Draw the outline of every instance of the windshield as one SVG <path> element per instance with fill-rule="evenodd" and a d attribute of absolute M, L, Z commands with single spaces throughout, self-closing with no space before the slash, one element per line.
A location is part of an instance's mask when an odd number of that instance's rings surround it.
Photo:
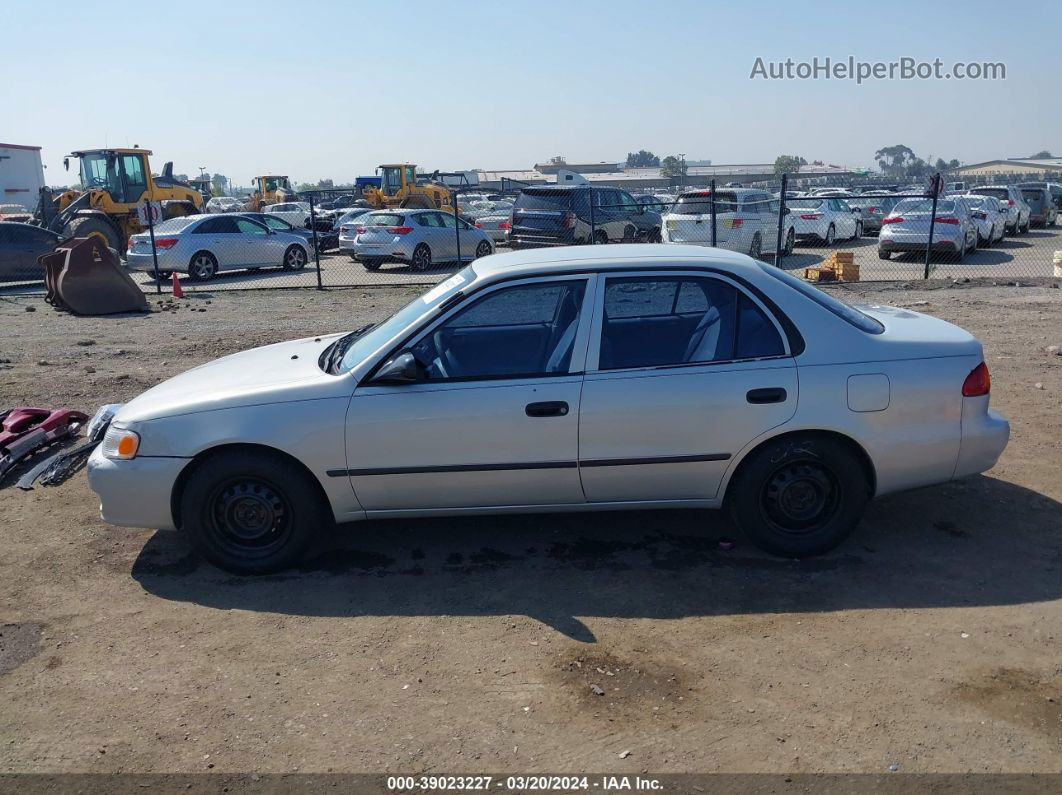
<path fill-rule="evenodd" d="M 867 333 L 874 334 L 880 334 L 884 331 L 884 327 L 880 322 L 849 305 L 780 269 L 773 266 L 758 262 L 761 269 L 776 279 L 786 284 L 850 324 Z"/>
<path fill-rule="evenodd" d="M 1008 190 L 1004 188 L 982 188 L 980 189 L 976 189 L 972 192 L 979 195 L 992 196 L 1004 200 L 1009 199 Z"/>
<path fill-rule="evenodd" d="M 893 213 L 900 213 L 905 212 L 910 213 L 924 212 L 927 213 L 932 212 L 933 204 L 931 199 L 905 199 L 897 204 L 894 208 Z M 937 213 L 949 213 L 955 211 L 955 205 L 954 201 L 939 200 L 937 204 Z"/>
<path fill-rule="evenodd" d="M 786 201 L 786 206 L 793 209 L 817 209 L 823 204 L 823 200 L 817 199 L 798 198 L 796 199 L 791 199 Z"/>
<path fill-rule="evenodd" d="M 572 191 L 564 190 L 541 190 L 537 191 L 523 191 L 517 199 L 516 207 L 525 210 L 541 210 L 563 212 L 569 208 L 572 195 Z"/>
<path fill-rule="evenodd" d="M 374 213 L 370 215 L 366 215 L 361 222 L 366 226 L 376 226 L 395 227 L 405 225 L 404 216 L 391 213 Z"/>
<path fill-rule="evenodd" d="M 358 364 L 366 357 L 429 311 L 439 306 L 462 289 L 472 283 L 477 276 L 471 265 L 440 283 L 399 310 L 386 320 L 372 328 L 352 343 L 342 359 L 341 371 L 348 371 Z"/>

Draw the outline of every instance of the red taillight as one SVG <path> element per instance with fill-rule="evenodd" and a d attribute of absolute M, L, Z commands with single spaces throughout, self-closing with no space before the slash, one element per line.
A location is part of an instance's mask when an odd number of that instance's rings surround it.
<path fill-rule="evenodd" d="M 177 238 L 156 238 L 155 243 L 155 250 L 161 249 L 165 250 L 173 247 L 177 244 L 178 240 Z"/>
<path fill-rule="evenodd" d="M 402 226 L 396 227 L 388 227 L 386 230 L 388 233 L 400 235 L 405 235 L 410 233 L 413 231 L 413 227 Z"/>
<path fill-rule="evenodd" d="M 1008 206 L 1012 206 L 1014 205 L 1014 201 L 1012 199 L 1008 199 Z"/>
<path fill-rule="evenodd" d="M 882 224 L 889 224 L 902 223 L 904 219 L 901 217 L 887 217 L 882 220 Z"/>
<path fill-rule="evenodd" d="M 498 224 L 498 229 L 501 230 L 506 231 L 510 230 L 511 226 L 509 222 L 504 221 Z"/>
<path fill-rule="evenodd" d="M 477 222 L 473 225 L 478 229 L 482 229 L 482 227 L 481 223 Z"/>
<path fill-rule="evenodd" d="M 127 251 L 132 251 L 134 247 L 134 242 L 132 238 L 128 239 Z"/>
<path fill-rule="evenodd" d="M 960 223 L 959 219 L 955 217 L 939 217 L 941 218 L 936 218 L 935 222 L 941 224 L 955 225 L 959 225 Z"/>
<path fill-rule="evenodd" d="M 367 232 L 367 228 L 362 226 L 358 226 L 357 228 L 356 226 L 355 233 L 358 235 L 364 234 Z"/>
<path fill-rule="evenodd" d="M 822 214 L 816 213 L 811 213 L 807 214 L 803 214 L 799 217 L 804 220 L 817 220 L 823 218 Z"/>
<path fill-rule="evenodd" d="M 742 226 L 745 220 L 740 218 L 736 218 L 732 220 L 732 228 L 738 228 Z"/>
<path fill-rule="evenodd" d="M 563 228 L 570 229 L 574 228 L 576 224 L 576 218 L 574 212 L 570 211 L 566 211 L 562 217 L 561 221 L 561 225 Z"/>
<path fill-rule="evenodd" d="M 864 210 L 869 214 L 874 214 L 878 212 L 878 208 L 876 207 L 868 207 Z"/>
<path fill-rule="evenodd" d="M 962 388 L 962 395 L 966 397 L 981 396 L 988 395 L 990 391 L 991 381 L 989 370 L 986 363 L 982 362 L 969 373 L 964 382 Z"/>

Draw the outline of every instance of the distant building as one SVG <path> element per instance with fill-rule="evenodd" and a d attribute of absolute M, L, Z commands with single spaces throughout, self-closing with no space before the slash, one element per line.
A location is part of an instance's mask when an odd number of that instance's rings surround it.
<path fill-rule="evenodd" d="M 38 202 L 40 189 L 45 185 L 41 155 L 41 147 L 0 143 L 0 204 L 13 204 L 22 206 L 27 211 L 34 210 Z"/>
<path fill-rule="evenodd" d="M 1062 158 L 1035 159 L 1027 158 L 1014 158 L 987 161 L 963 166 L 947 171 L 949 176 L 975 177 L 980 176 L 1030 174 L 1028 175 L 1047 174 L 1056 175 L 1062 179 Z"/>

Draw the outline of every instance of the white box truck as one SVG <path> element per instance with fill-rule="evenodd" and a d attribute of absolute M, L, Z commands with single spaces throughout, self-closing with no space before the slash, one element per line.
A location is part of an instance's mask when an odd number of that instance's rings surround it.
<path fill-rule="evenodd" d="M 41 153 L 41 147 L 34 146 L 0 143 L 0 216 L 19 212 L 19 207 L 24 212 L 32 212 L 38 203 L 40 189 L 45 186 Z"/>

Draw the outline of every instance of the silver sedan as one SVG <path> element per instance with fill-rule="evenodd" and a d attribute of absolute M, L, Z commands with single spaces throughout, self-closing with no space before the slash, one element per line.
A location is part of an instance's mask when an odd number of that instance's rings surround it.
<path fill-rule="evenodd" d="M 377 270 L 386 261 L 406 262 L 413 271 L 424 271 L 441 262 L 467 261 L 493 254 L 494 245 L 485 233 L 462 219 L 455 219 L 451 213 L 427 209 L 396 209 L 376 211 L 355 219 L 352 239 L 345 240 L 341 229 L 340 250 L 347 251 L 368 270 Z"/>
<path fill-rule="evenodd" d="M 259 222 L 231 214 L 202 214 L 169 219 L 157 225 L 154 230 L 154 245 L 160 276 L 167 277 L 173 272 L 187 273 L 192 280 L 209 280 L 221 270 L 254 269 L 272 266 L 294 271 L 305 268 L 312 247 L 303 236 L 271 229 Z M 155 268 L 150 233 L 141 233 L 130 236 L 126 263 L 131 270 L 153 273 Z"/>
<path fill-rule="evenodd" d="M 89 484 L 101 497 L 103 518 L 113 524 L 181 530 L 205 558 L 230 571 L 261 574 L 297 564 L 326 526 L 371 518 L 654 508 L 728 508 L 739 527 L 760 547 L 789 558 L 818 554 L 839 545 L 855 529 L 871 497 L 979 473 L 993 466 L 1009 440 L 1008 421 L 989 408 L 990 379 L 981 344 L 969 333 L 940 319 L 904 309 L 849 306 L 782 271 L 741 254 L 695 246 L 621 244 L 532 250 L 487 257 L 448 278 L 377 325 L 343 334 L 310 337 L 245 351 L 175 376 L 119 408 L 89 463 Z"/>

